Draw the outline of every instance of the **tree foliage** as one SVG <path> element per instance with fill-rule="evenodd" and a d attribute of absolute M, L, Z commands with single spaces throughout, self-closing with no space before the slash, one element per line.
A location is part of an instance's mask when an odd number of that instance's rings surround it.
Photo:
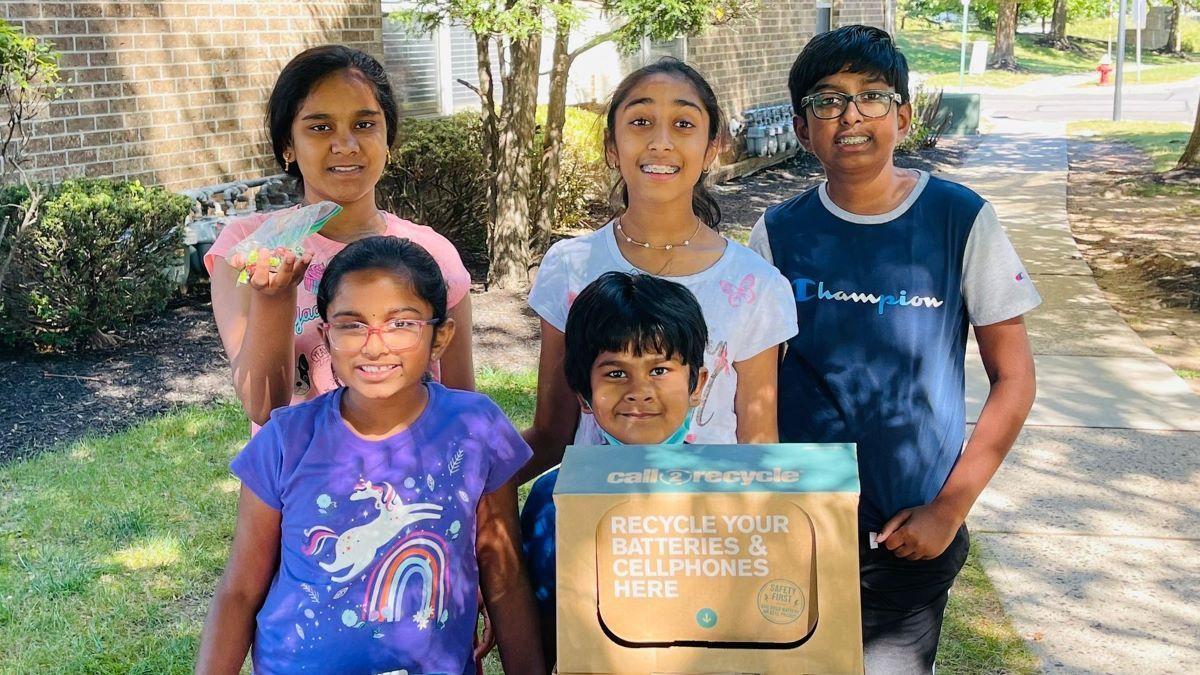
<path fill-rule="evenodd" d="M 960 25 L 962 4 L 960 0 L 902 0 L 899 4 L 900 12 L 907 18 L 917 18 L 945 25 L 948 29 Z M 969 20 L 983 30 L 992 31 L 995 27 L 1001 0 L 972 0 L 969 9 Z M 1094 18 L 1108 15 L 1108 0 L 1067 0 L 1067 16 L 1074 19 Z M 1018 3 L 1017 16 L 1020 23 L 1032 22 L 1042 18 L 1051 18 L 1054 10 L 1054 0 L 1029 0 Z"/>
<path fill-rule="evenodd" d="M 0 293 L 4 288 L 4 282 L 17 247 L 15 243 L 35 221 L 44 198 L 43 191 L 26 180 L 25 168 L 28 158 L 26 151 L 30 136 L 28 124 L 47 110 L 49 103 L 63 94 L 58 54 L 50 43 L 24 33 L 20 28 L 0 20 L 0 104 L 3 108 L 0 133 L 0 187 L 16 183 L 25 184 L 28 197 L 18 204 L 0 203 L 0 209 L 12 207 L 16 210 L 11 217 L 0 220 Z"/>
<path fill-rule="evenodd" d="M 0 19 L 0 105 L 4 105 L 4 128 L 0 137 L 0 183 L 8 183 L 12 172 L 21 170 L 25 157 L 23 151 L 28 138 L 25 127 L 30 120 L 45 112 L 50 101 L 60 96 L 63 90 L 59 65 L 59 55 L 48 42 L 26 34 L 19 28 Z"/>
<path fill-rule="evenodd" d="M 746 15 L 757 6 L 758 0 L 418 0 L 395 17 L 426 33 L 446 24 L 464 25 L 475 35 L 479 74 L 478 86 L 470 85 L 480 97 L 485 153 L 495 174 L 487 189 L 492 225 L 489 235 L 489 282 L 502 287 L 519 287 L 526 283 L 530 257 L 529 244 L 535 233 L 545 233 L 554 221 L 567 85 L 571 64 L 581 53 L 610 41 L 626 52 L 639 48 L 644 37 L 658 42 L 700 33 L 710 25 L 725 23 Z M 543 34 L 555 35 L 547 122 L 541 149 L 535 148 L 533 112 L 538 98 L 537 68 Z M 570 37 L 590 9 L 604 14 L 614 26 L 610 31 L 587 38 L 580 46 L 570 49 Z M 502 81 L 503 98 L 497 102 L 492 82 Z M 541 162 L 535 167 L 531 160 L 540 153 Z M 499 56 L 493 65 L 492 54 Z"/>

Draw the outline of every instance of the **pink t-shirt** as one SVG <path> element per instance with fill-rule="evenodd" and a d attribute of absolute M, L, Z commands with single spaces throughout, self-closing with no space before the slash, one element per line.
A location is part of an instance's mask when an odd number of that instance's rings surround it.
<path fill-rule="evenodd" d="M 311 399 L 338 386 L 332 371 L 329 354 L 316 328 L 321 319 L 317 310 L 316 295 L 320 280 L 330 259 L 345 247 L 344 243 L 331 240 L 318 233 L 307 238 L 303 243 L 305 250 L 313 253 L 313 259 L 298 290 L 295 319 L 293 329 L 295 336 L 295 386 L 292 399 L 293 404 Z M 447 285 L 447 307 L 453 307 L 470 291 L 470 277 L 452 243 L 429 227 L 418 225 L 385 212 L 386 235 L 407 238 L 425 248 L 439 265 Z M 230 249 L 260 227 L 266 219 L 277 212 L 255 214 L 229 221 L 204 257 L 205 265 L 211 276 L 217 258 L 224 259 Z M 439 371 L 435 363 L 434 376 L 438 377 Z"/>

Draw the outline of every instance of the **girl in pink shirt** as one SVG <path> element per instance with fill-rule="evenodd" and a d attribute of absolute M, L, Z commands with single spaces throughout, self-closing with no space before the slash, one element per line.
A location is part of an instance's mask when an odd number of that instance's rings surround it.
<path fill-rule="evenodd" d="M 398 110 L 383 67 L 367 53 L 334 45 L 313 48 L 299 54 L 282 71 L 268 100 L 268 130 L 276 162 L 301 186 L 304 205 L 329 200 L 342 206 L 342 211 L 302 243 L 305 251 L 301 258 L 286 250 L 259 251 L 260 262 L 276 256 L 281 264 L 251 266 L 248 284 L 237 285 L 238 270 L 225 261 L 230 249 L 259 227 L 270 214 L 257 214 L 229 222 L 204 259 L 211 277 L 214 314 L 232 368 L 235 390 L 251 422 L 261 426 L 275 408 L 310 399 L 337 387 L 328 352 L 318 334 L 317 290 L 327 262 L 349 242 L 379 234 L 409 238 L 431 253 L 447 282 L 449 314 L 460 328 L 433 373 L 449 388 L 474 389 L 471 343 L 470 277 L 452 243 L 428 227 L 417 225 L 379 209 L 374 194 L 397 132 Z"/>

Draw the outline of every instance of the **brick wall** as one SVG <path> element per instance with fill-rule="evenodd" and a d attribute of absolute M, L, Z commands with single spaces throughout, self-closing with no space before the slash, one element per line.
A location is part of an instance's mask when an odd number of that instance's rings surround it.
<path fill-rule="evenodd" d="M 183 189 L 279 172 L 271 157 L 264 127 L 265 102 L 278 72 L 289 59 L 306 47 L 327 43 L 344 43 L 382 58 L 381 0 L 231 0 L 115 1 L 66 0 L 55 2 L 4 2 L 4 18 L 30 34 L 53 41 L 62 55 L 61 65 L 70 90 L 34 125 L 29 148 L 36 178 L 55 181 L 74 176 L 112 176 Z"/>
<path fill-rule="evenodd" d="M 791 103 L 786 82 L 791 65 L 816 29 L 816 0 L 775 0 L 763 3 L 753 16 L 709 31 L 688 41 L 688 61 L 705 76 L 718 94 L 722 110 L 727 118 L 740 117 L 742 111 L 759 106 Z M 892 0 L 842 0 L 833 4 L 834 26 L 861 23 L 883 27 L 888 23 L 887 7 Z M 722 162 L 732 161 L 737 152 L 733 150 L 722 154 Z"/>
<path fill-rule="evenodd" d="M 892 0 L 834 0 L 834 26 L 842 26 L 856 24 L 871 25 L 890 32 L 894 32 L 891 25 L 892 14 L 889 10 Z"/>
<path fill-rule="evenodd" d="M 752 17 L 707 31 L 703 36 L 688 39 L 688 60 L 705 76 L 719 96 L 722 109 L 727 117 L 738 117 L 743 110 L 759 106 L 788 103 L 787 76 L 792 63 L 815 30 L 815 0 L 778 0 L 762 3 Z"/>

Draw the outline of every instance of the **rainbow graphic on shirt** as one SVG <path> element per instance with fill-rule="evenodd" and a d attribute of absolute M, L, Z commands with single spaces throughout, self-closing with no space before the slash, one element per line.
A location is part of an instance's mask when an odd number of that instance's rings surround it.
<path fill-rule="evenodd" d="M 446 596 L 450 589 L 450 574 L 446 561 L 446 541 L 435 534 L 419 531 L 408 535 L 391 546 L 375 566 L 368 579 L 361 616 L 364 621 L 392 622 L 403 618 L 404 612 L 402 605 L 405 591 L 414 580 L 421 588 L 421 603 L 410 616 L 420 629 L 425 629 L 432 620 L 440 627 L 449 619 L 445 606 Z"/>

